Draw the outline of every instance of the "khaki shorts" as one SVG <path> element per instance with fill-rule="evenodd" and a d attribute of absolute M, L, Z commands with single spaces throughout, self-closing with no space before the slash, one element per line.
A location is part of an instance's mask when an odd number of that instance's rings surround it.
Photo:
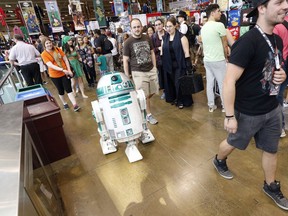
<path fill-rule="evenodd" d="M 142 89 L 144 92 L 146 97 L 147 97 L 153 94 L 158 94 L 159 92 L 159 87 L 158 78 L 157 69 L 155 66 L 153 69 L 147 72 L 133 71 L 132 72 L 132 77 L 135 84 L 136 91 L 137 90 Z"/>

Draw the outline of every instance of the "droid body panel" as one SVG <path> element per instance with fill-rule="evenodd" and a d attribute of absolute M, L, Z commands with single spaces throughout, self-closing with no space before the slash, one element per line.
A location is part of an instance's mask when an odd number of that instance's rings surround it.
<path fill-rule="evenodd" d="M 106 73 L 99 81 L 97 87 L 97 93 L 99 101 L 95 101 L 91 102 L 95 118 L 98 124 L 98 130 L 101 137 L 100 144 L 104 155 L 117 151 L 117 142 L 126 142 L 127 146 L 125 152 L 130 162 L 134 162 L 142 159 L 143 158 L 137 147 L 136 139 L 140 139 L 143 144 L 155 140 L 151 132 L 147 127 L 146 116 L 146 105 L 144 92 L 141 90 L 135 91 L 134 84 L 127 76 L 122 73 L 116 72 L 111 73 Z"/>

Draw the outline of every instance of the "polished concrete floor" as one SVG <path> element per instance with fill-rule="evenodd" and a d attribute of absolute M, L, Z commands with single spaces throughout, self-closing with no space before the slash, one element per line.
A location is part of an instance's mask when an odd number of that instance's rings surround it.
<path fill-rule="evenodd" d="M 118 152 L 108 155 L 103 155 L 99 143 L 99 135 L 97 131 L 97 125 L 91 114 L 91 101 L 96 99 L 95 89 L 86 87 L 86 92 L 89 98 L 84 100 L 80 95 L 76 98 L 82 109 L 76 113 L 72 110 L 60 110 L 64 121 L 64 128 L 71 150 L 71 156 L 53 164 L 57 175 L 58 184 L 66 211 L 66 215 L 71 216 L 169 216 L 237 215 L 241 216 L 252 215 L 259 216 L 284 215 L 288 214 L 275 205 L 273 201 L 262 192 L 263 176 L 261 165 L 261 151 L 256 149 L 253 140 L 246 151 L 235 150 L 228 160 L 228 164 L 234 175 L 234 180 L 227 180 L 219 176 L 212 165 L 212 161 L 218 149 L 218 145 L 227 135 L 223 128 L 223 119 L 224 115 L 219 108 L 213 113 L 208 112 L 205 91 L 194 95 L 194 103 L 192 107 L 181 110 L 161 100 L 159 95 L 154 96 L 152 100 L 152 110 L 159 123 L 159 125 L 148 125 L 157 140 L 148 145 L 139 144 L 140 151 L 144 158 L 140 161 L 130 164 L 124 152 L 126 145 L 121 143 Z M 280 139 L 277 179 L 282 182 L 282 190 L 288 197 L 288 162 L 287 158 L 288 150 L 288 138 Z M 54 95 L 57 95 L 49 82 L 48 87 Z M 217 103 L 221 105 L 218 98 Z"/>

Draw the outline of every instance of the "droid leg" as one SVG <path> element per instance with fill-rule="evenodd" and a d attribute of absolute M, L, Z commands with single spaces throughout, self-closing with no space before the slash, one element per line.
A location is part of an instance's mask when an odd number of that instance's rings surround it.
<path fill-rule="evenodd" d="M 143 157 L 139 151 L 136 145 L 136 141 L 134 140 L 127 142 L 127 146 L 125 150 L 126 156 L 127 156 L 130 163 L 132 163 L 143 159 Z"/>
<path fill-rule="evenodd" d="M 155 139 L 153 135 L 149 129 L 148 130 L 146 116 L 147 115 L 146 110 L 146 98 L 143 90 L 137 90 L 137 96 L 139 105 L 141 110 L 142 120 L 143 133 L 142 133 L 140 138 L 138 139 L 144 144 L 154 141 Z"/>
<path fill-rule="evenodd" d="M 93 110 L 93 115 L 98 125 L 98 131 L 101 137 L 100 139 L 100 143 L 102 150 L 103 154 L 106 154 L 104 155 L 115 152 L 117 151 L 116 145 L 117 146 L 115 141 L 111 139 L 107 131 L 103 118 L 100 106 L 98 101 L 96 100 L 91 102 Z"/>

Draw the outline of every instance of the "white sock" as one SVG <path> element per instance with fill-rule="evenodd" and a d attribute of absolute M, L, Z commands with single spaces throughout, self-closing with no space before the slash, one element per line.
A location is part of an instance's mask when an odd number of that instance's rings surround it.
<path fill-rule="evenodd" d="M 59 97 L 61 101 L 63 104 L 64 105 L 68 103 L 65 101 L 64 95 L 59 95 Z"/>
<path fill-rule="evenodd" d="M 77 105 L 75 97 L 73 93 L 74 92 L 70 92 L 69 94 L 68 92 L 68 96 L 70 100 L 73 105 L 73 106 Z"/>

